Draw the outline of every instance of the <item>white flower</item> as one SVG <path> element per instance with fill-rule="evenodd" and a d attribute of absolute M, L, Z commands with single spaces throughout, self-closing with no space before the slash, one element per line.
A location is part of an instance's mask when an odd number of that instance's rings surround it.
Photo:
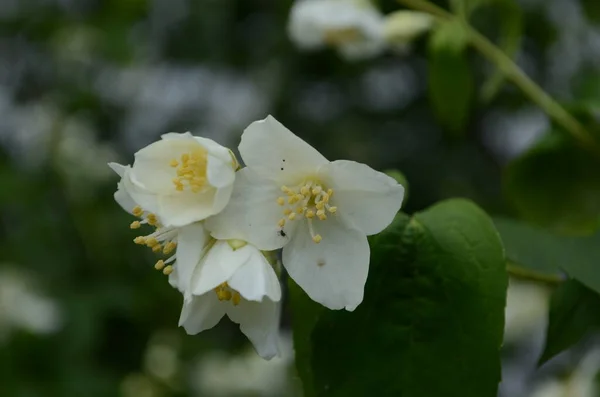
<path fill-rule="evenodd" d="M 377 55 L 383 51 L 385 44 L 383 40 L 383 15 L 367 0 L 300 0 L 295 2 L 291 10 L 288 28 L 290 37 L 299 47 L 307 49 L 315 49 L 328 45 L 336 47 L 341 54 L 348 59 L 352 60 L 372 57 Z"/>
<path fill-rule="evenodd" d="M 426 32 L 432 27 L 434 20 L 432 16 L 428 14 L 416 11 L 401 10 L 386 15 L 383 25 L 383 35 L 387 43 L 396 47 L 403 48 L 410 44 L 417 37 Z"/>
<path fill-rule="evenodd" d="M 281 288 L 276 273 L 261 251 L 241 240 L 212 240 L 199 260 L 192 277 L 190 290 L 193 295 L 185 297 L 179 324 L 184 327 L 188 334 L 195 334 L 214 327 L 225 314 L 234 322 L 239 324 L 241 330 L 253 344 L 257 352 L 265 359 L 269 359 L 279 354 L 278 343 L 278 333 L 280 313 L 279 302 L 281 298 Z"/>
<path fill-rule="evenodd" d="M 142 219 L 131 224 L 131 229 L 138 229 L 145 225 L 154 227 L 154 232 L 134 239 L 134 243 L 148 246 L 157 254 L 172 255 L 165 260 L 161 259 L 156 263 L 155 268 L 168 275 L 170 284 L 181 292 L 185 298 L 179 324 L 184 327 L 189 334 L 195 334 L 215 326 L 225 314 L 233 321 L 239 324 L 242 331 L 248 337 L 262 357 L 269 359 L 278 354 L 279 301 L 281 297 L 281 289 L 276 273 L 262 252 L 255 247 L 241 240 L 219 240 L 211 239 L 200 221 L 180 227 L 164 226 L 160 217 L 141 208 L 127 188 L 133 171 L 131 167 L 110 163 L 109 166 L 121 177 L 114 199 L 128 212 Z M 237 226 L 233 225 L 230 235 L 245 237 L 243 233 L 238 233 Z"/>
<path fill-rule="evenodd" d="M 289 274 L 311 298 L 329 308 L 353 310 L 361 303 L 368 271 L 370 250 L 366 236 L 378 233 L 390 224 L 403 202 L 404 188 L 393 179 L 362 164 L 344 160 L 330 162 L 317 151 L 292 133 L 269 115 L 265 120 L 254 122 L 243 133 L 239 149 L 247 167 L 239 171 L 230 203 L 222 213 L 207 220 L 206 225 L 213 237 L 222 239 L 237 238 L 231 231 L 247 229 L 247 240 L 261 249 L 271 250 L 283 247 L 283 263 Z"/>
<path fill-rule="evenodd" d="M 136 204 L 148 212 L 157 215 L 166 226 L 182 226 L 204 219 L 221 211 L 227 204 L 232 190 L 237 162 L 230 150 L 209 139 L 193 136 L 189 133 L 180 134 L 170 133 L 163 135 L 161 140 L 149 145 L 135 154 L 135 161 L 123 182 L 123 188 Z"/>
<path fill-rule="evenodd" d="M 157 254 L 166 256 L 166 258 L 158 260 L 155 265 L 156 269 L 161 271 L 166 275 L 170 275 L 170 284 L 177 288 L 183 293 L 189 295 L 189 285 L 192 273 L 210 237 L 205 231 L 204 227 L 198 222 L 181 227 L 164 226 L 162 219 L 155 214 L 143 210 L 128 192 L 125 186 L 129 183 L 130 175 L 132 171 L 131 167 L 112 163 L 108 164 L 121 178 L 114 196 L 118 204 L 126 211 L 143 220 L 134 222 L 129 226 L 133 229 L 139 229 L 145 225 L 152 227 L 154 231 L 146 235 L 139 236 L 134 239 L 135 243 L 149 247 Z"/>

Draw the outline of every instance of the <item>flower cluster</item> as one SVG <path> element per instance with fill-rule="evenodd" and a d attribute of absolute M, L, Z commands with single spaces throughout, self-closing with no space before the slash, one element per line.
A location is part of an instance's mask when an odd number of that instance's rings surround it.
<path fill-rule="evenodd" d="M 131 223 L 131 229 L 151 228 L 151 233 L 143 233 L 133 241 L 164 257 L 156 262 L 155 268 L 169 277 L 169 283 L 183 294 L 184 301 L 179 323 L 191 335 L 215 326 L 225 314 L 237 323 L 261 356 L 268 359 L 278 354 L 278 332 L 281 292 L 278 274 L 281 262 L 292 279 L 314 300 L 331 309 L 353 310 L 361 303 L 368 272 L 370 252 L 366 236 L 378 233 L 390 224 L 402 203 L 404 188 L 393 179 L 362 164 L 344 160 L 331 162 L 270 116 L 263 120 L 252 123 L 242 134 L 239 151 L 246 166 L 241 168 L 232 151 L 209 139 L 183 134 L 170 133 L 135 154 L 133 166 L 108 164 L 121 178 L 114 198 L 128 212 L 139 219 Z M 282 248 L 282 262 L 278 261 L 274 251 Z"/>
<path fill-rule="evenodd" d="M 303 49 L 316 49 L 328 46 L 336 48 L 342 56 L 349 60 L 356 60 L 370 58 L 378 55 L 387 49 L 398 50 L 405 50 L 413 39 L 429 30 L 433 23 L 433 18 L 429 14 L 413 11 L 397 11 L 384 16 L 370 0 L 296 0 L 291 10 L 288 26 L 288 30 L 291 40 L 299 47 Z"/>

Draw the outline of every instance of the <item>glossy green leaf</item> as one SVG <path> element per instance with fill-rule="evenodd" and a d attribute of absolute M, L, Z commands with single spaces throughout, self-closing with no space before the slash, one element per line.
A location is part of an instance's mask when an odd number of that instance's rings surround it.
<path fill-rule="evenodd" d="M 575 280 L 569 280 L 560 286 L 553 294 L 551 299 L 545 349 L 539 361 L 540 365 L 578 342 L 591 332 L 600 330 L 600 295 Z"/>
<path fill-rule="evenodd" d="M 400 214 L 388 229 L 372 239 L 371 266 L 363 303 L 353 312 L 323 310 L 312 332 L 295 328 L 295 341 L 311 341 L 312 384 L 316 396 L 359 396 L 374 395 L 411 397 L 434 396 L 457 397 L 495 397 L 500 376 L 499 350 L 502 342 L 507 281 L 503 251 L 497 232 L 488 216 L 471 202 L 464 200 L 447 200 L 411 217 Z M 297 351 L 297 360 L 303 360 L 302 346 Z"/>
<path fill-rule="evenodd" d="M 463 137 L 466 133 L 466 126 L 469 120 L 470 105 L 472 101 L 474 86 L 472 74 L 465 49 L 468 43 L 468 38 L 462 25 L 458 22 L 448 22 L 438 27 L 430 37 L 428 63 L 429 85 L 429 97 L 438 121 L 442 124 L 450 135 L 454 137 Z"/>
<path fill-rule="evenodd" d="M 552 132 L 533 148 L 512 162 L 506 170 L 504 181 L 505 193 L 509 201 L 524 219 L 559 232 L 574 234 L 591 234 L 598 228 L 600 216 L 600 159 L 590 152 L 583 149 L 567 137 L 557 132 Z"/>

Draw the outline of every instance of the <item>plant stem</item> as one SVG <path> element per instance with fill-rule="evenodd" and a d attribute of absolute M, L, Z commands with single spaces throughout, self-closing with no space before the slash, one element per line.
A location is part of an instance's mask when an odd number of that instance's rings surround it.
<path fill-rule="evenodd" d="M 507 270 L 508 274 L 516 278 L 531 281 L 552 285 L 557 285 L 564 281 L 563 279 L 556 275 L 545 274 L 521 267 L 512 263 L 507 263 Z"/>
<path fill-rule="evenodd" d="M 458 18 L 463 24 L 473 46 L 485 57 L 491 62 L 511 81 L 519 88 L 550 117 L 581 143 L 595 152 L 600 154 L 600 147 L 592 135 L 586 130 L 584 126 L 524 73 L 513 60 L 484 36 L 473 28 L 463 18 Z M 402 4 L 413 9 L 428 13 L 443 21 L 453 20 L 457 18 L 449 12 L 426 0 L 397 0 Z"/>

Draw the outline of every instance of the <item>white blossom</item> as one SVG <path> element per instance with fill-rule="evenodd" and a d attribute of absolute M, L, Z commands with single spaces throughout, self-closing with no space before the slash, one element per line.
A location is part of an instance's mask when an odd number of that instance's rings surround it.
<path fill-rule="evenodd" d="M 189 292 L 189 284 L 192 272 L 209 238 L 203 226 L 197 222 L 180 227 L 164 226 L 162 219 L 155 214 L 143 210 L 128 192 L 125 187 L 132 171 L 131 167 L 110 163 L 109 165 L 121 178 L 114 196 L 116 201 L 124 210 L 141 219 L 131 223 L 130 227 L 137 230 L 143 227 L 150 227 L 154 229 L 152 233 L 138 236 L 133 240 L 137 244 L 146 246 L 159 255 L 164 255 L 166 259 L 161 259 L 156 262 L 155 268 L 170 276 L 170 284 L 179 289 L 182 293 Z"/>
<path fill-rule="evenodd" d="M 393 179 L 360 163 L 343 160 L 330 162 L 316 150 L 295 135 L 269 115 L 266 119 L 252 123 L 243 133 L 239 150 L 247 167 L 239 171 L 230 203 L 222 213 L 207 220 L 206 225 L 213 237 L 221 239 L 235 238 L 244 229 L 249 242 L 264 250 L 272 250 L 283 247 L 283 264 L 290 275 L 311 298 L 329 308 L 353 310 L 361 303 L 368 271 L 370 251 L 366 236 L 378 233 L 390 224 L 403 202 L 404 188 Z"/>
<path fill-rule="evenodd" d="M 190 289 L 192 296 L 185 296 L 183 308 L 179 322 L 189 334 L 196 334 L 213 327 L 226 315 L 234 322 L 239 324 L 241 330 L 253 344 L 258 354 L 264 358 L 269 359 L 279 354 L 278 346 L 280 309 L 278 303 L 281 298 L 281 288 L 276 273 L 261 251 L 241 240 L 212 240 L 198 262 L 193 272 Z"/>
<path fill-rule="evenodd" d="M 383 23 L 383 36 L 388 44 L 393 47 L 403 49 L 407 47 L 411 42 L 419 36 L 427 32 L 432 26 L 434 22 L 433 17 L 429 14 L 416 11 L 402 10 L 387 14 Z"/>
<path fill-rule="evenodd" d="M 232 191 L 237 162 L 230 150 L 209 139 L 193 136 L 189 133 L 169 133 L 163 135 L 161 140 L 151 144 L 135 154 L 134 164 L 122 180 L 122 187 L 138 206 L 160 218 L 164 225 L 175 227 L 183 226 L 206 218 L 219 212 L 226 206 Z"/>
<path fill-rule="evenodd" d="M 315 49 L 327 46 L 334 46 L 346 58 L 350 60 L 368 58 L 378 55 L 384 50 L 385 44 L 383 38 L 383 15 L 367 0 L 297 0 L 290 11 L 288 30 L 291 38 L 300 48 L 309 49 Z"/>

